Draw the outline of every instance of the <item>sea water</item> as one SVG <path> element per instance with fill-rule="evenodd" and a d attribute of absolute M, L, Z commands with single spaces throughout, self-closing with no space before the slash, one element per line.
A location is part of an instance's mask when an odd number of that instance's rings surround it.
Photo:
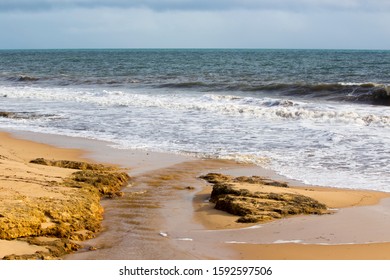
<path fill-rule="evenodd" d="M 57 134 L 109 141 L 118 149 L 139 149 L 191 155 L 198 157 L 229 159 L 256 164 L 272 169 L 280 174 L 306 183 L 328 186 L 390 191 L 390 106 L 390 51 L 304 50 L 232 50 L 214 49 L 210 50 L 174 49 L 110 49 L 106 50 L 0 50 L 0 113 L 0 128 Z"/>

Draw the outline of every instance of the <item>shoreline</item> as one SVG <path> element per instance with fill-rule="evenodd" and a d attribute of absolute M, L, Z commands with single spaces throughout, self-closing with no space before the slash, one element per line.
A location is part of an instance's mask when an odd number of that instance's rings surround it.
<path fill-rule="evenodd" d="M 198 179 L 199 175 L 214 171 L 229 174 L 239 175 L 251 172 L 262 169 L 247 165 L 225 161 L 196 159 L 168 154 L 150 153 L 142 151 L 124 151 L 108 148 L 102 152 L 101 148 L 106 144 L 97 141 L 81 139 L 68 142 L 69 137 L 57 136 L 48 136 L 51 145 L 62 147 L 55 153 L 40 154 L 36 145 L 47 145 L 18 139 L 22 133 L 37 142 L 42 142 L 42 134 L 18 132 L 10 134 L 9 146 L 13 146 L 15 142 L 24 141 L 21 153 L 18 157 L 23 160 L 47 155 L 61 159 L 81 159 L 94 162 L 101 162 L 129 168 L 130 175 L 135 177 L 136 187 L 124 188 L 125 197 L 114 201 L 101 201 L 106 211 L 103 223 L 103 229 L 96 238 L 83 242 L 86 247 L 97 247 L 96 251 L 81 250 L 64 258 L 69 259 L 120 259 L 127 255 L 129 259 L 148 257 L 145 251 L 139 251 L 132 255 L 127 250 L 141 246 L 128 241 L 123 233 L 114 231 L 116 226 L 124 227 L 124 231 L 131 229 L 145 235 L 136 237 L 137 241 L 148 240 L 153 246 L 157 245 L 167 250 L 167 254 L 155 255 L 156 259 L 225 259 L 293 259 L 306 258 L 323 259 L 329 256 L 328 251 L 332 251 L 330 259 L 346 259 L 353 246 L 353 255 L 349 255 L 351 259 L 382 259 L 387 258 L 382 249 L 390 243 L 379 242 L 375 241 L 371 244 L 337 245 L 326 245 L 280 244 L 233 244 L 218 242 L 216 235 L 221 234 L 221 229 L 230 229 L 232 234 L 237 234 L 234 230 L 241 230 L 246 226 L 233 223 L 237 217 L 212 209 L 212 204 L 204 202 L 210 192 L 210 186 Z M 342 222 L 368 209 L 375 209 L 371 212 L 381 218 L 381 200 L 390 194 L 380 192 L 303 186 L 301 190 L 313 193 L 332 203 L 331 208 L 344 208 L 338 213 L 322 219 L 310 216 L 289 218 L 266 224 L 262 224 L 261 228 L 284 227 L 292 223 L 304 220 L 310 225 L 325 224 L 327 220 Z M 144 209 L 134 204 L 138 198 L 150 204 L 150 210 L 141 219 L 135 215 Z M 132 217 L 126 210 L 128 217 L 122 212 L 118 212 L 118 208 L 123 207 L 127 203 L 128 210 L 136 212 Z M 123 219 L 130 219 L 131 228 L 123 224 Z M 178 220 L 165 218 L 170 215 L 177 215 Z M 259 233 L 255 231 L 246 237 L 249 243 L 251 236 Z M 360 217 L 362 223 L 368 221 L 369 217 Z M 123 251 L 116 254 L 112 253 L 122 246 Z M 310 247 L 309 253 L 298 253 Z M 116 234 L 119 238 L 115 242 L 111 240 Z M 70 146 L 83 149 L 69 150 Z M 272 255 L 276 248 L 280 254 Z M 210 245 L 215 251 L 209 253 Z M 0 132 L 1 139 L 6 133 Z M 0 244 L 0 252 L 5 250 Z M 153 203 L 160 203 L 154 208 Z M 364 254 L 369 249 L 370 255 Z M 252 231 L 243 229 L 246 233 Z M 150 221 L 150 226 L 145 221 Z M 334 247 L 338 249 L 329 250 Z"/>

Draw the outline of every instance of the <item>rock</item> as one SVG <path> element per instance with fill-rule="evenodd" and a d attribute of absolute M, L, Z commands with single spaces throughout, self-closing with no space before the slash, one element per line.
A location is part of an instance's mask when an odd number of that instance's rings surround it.
<path fill-rule="evenodd" d="M 114 171 L 117 169 L 116 168 L 99 164 L 95 164 L 84 162 L 75 161 L 63 160 L 49 160 L 42 158 L 38 158 L 30 161 L 30 163 L 52 166 L 64 168 L 75 169 L 80 170 L 109 171 Z"/>
<path fill-rule="evenodd" d="M 0 113 L 0 117 L 7 118 L 15 118 L 16 114 L 12 112 L 7 112 L 1 111 Z"/>
<path fill-rule="evenodd" d="M 203 179 L 210 183 L 214 184 L 215 183 L 222 183 L 228 181 L 229 181 L 233 178 L 230 176 L 217 173 L 209 173 L 206 175 L 200 176 L 199 178 Z"/>
<path fill-rule="evenodd" d="M 246 189 L 239 189 L 234 184 L 243 182 L 252 184 L 269 185 L 285 188 L 285 183 L 274 181 L 259 177 L 244 177 L 232 178 L 228 176 L 212 173 L 202 177 L 213 183 L 213 188 L 209 202 L 215 203 L 215 209 L 224 211 L 241 217 L 236 222 L 244 223 L 265 222 L 293 215 L 308 214 L 316 214 L 320 215 L 329 213 L 326 206 L 316 200 L 306 196 L 291 193 L 251 192 Z"/>
<path fill-rule="evenodd" d="M 25 112 L 13 112 L 1 111 L 0 113 L 0 117 L 12 119 L 34 119 L 39 118 L 39 115 L 33 114 L 35 113 Z M 7 96 L 2 96 L 5 97 Z"/>
<path fill-rule="evenodd" d="M 211 202 L 215 202 L 222 196 L 229 195 L 227 194 L 232 194 L 238 196 L 244 196 L 249 194 L 249 191 L 244 189 L 235 189 L 232 184 L 224 183 L 215 183 L 213 187 L 213 188 L 210 199 Z"/>
<path fill-rule="evenodd" d="M 281 187 L 288 187 L 288 184 L 284 182 L 275 181 L 270 179 L 258 176 L 250 176 L 252 177 L 245 176 L 241 176 L 234 178 L 230 176 L 217 173 L 209 173 L 205 175 L 198 177 L 205 180 L 208 182 L 213 184 L 218 183 L 222 183 L 230 181 L 240 183 L 261 184 L 274 186 Z"/>
<path fill-rule="evenodd" d="M 258 176 L 246 177 L 248 176 L 241 176 L 234 179 L 234 182 L 240 182 L 254 184 L 261 184 L 288 188 L 288 184 L 284 182 L 281 182 L 272 180 Z"/>
<path fill-rule="evenodd" d="M 113 197 L 118 195 L 121 196 L 120 190 L 124 185 L 130 178 L 128 174 L 124 172 L 114 172 L 110 171 L 94 170 L 84 170 L 73 173 L 71 179 L 65 183 L 74 187 L 76 185 L 86 188 L 91 188 L 99 192 L 103 196 L 109 197 Z"/>

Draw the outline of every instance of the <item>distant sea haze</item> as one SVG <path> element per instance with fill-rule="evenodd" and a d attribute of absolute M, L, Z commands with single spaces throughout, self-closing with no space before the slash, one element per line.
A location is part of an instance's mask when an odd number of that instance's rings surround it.
<path fill-rule="evenodd" d="M 117 149 L 141 149 L 193 155 L 199 157 L 224 158 L 266 166 L 281 174 L 307 183 L 339 187 L 372 189 L 390 191 L 390 179 L 388 175 L 390 154 L 385 151 L 390 145 L 390 51 L 300 50 L 179 50 L 170 49 L 152 50 L 4 50 L 0 52 L 0 112 L 0 127 L 4 129 L 26 130 L 110 141 Z"/>

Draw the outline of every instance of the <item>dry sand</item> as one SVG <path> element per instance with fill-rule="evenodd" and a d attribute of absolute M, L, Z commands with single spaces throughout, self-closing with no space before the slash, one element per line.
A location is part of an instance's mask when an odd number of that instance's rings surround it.
<path fill-rule="evenodd" d="M 59 181 L 71 174 L 72 170 L 29 164 L 30 159 L 41 157 L 52 159 L 78 160 L 85 155 L 83 151 L 74 149 L 62 149 L 29 141 L 16 139 L 5 133 L 0 133 L 0 201 L 4 203 L 19 199 L 19 197 L 57 197 L 63 195 L 57 190 L 47 188 L 46 183 L 52 181 Z M 270 244 L 220 244 L 221 251 L 228 250 L 234 253 L 226 254 L 224 258 L 250 259 L 390 259 L 388 252 L 390 247 L 389 243 L 375 242 L 371 244 L 338 245 Z M 343 208 L 364 209 L 360 206 L 375 207 L 381 199 L 389 197 L 388 193 L 358 190 L 349 190 L 306 186 L 289 188 L 288 192 L 303 194 L 324 203 L 331 208 Z M 185 211 L 193 214 L 194 222 L 203 225 L 206 229 L 214 231 L 218 234 L 218 230 L 225 230 L 244 227 L 248 225 L 235 223 L 237 217 L 214 209 L 212 204 L 206 201 L 210 194 L 212 187 L 203 185 L 204 189 L 192 197 L 194 210 Z M 0 240 L 0 257 L 9 254 L 30 253 L 38 248 L 19 241 L 10 241 Z M 269 186 L 257 186 L 250 184 L 242 184 L 236 187 L 266 192 L 277 192 L 281 189 Z M 369 223 L 370 219 L 375 217 L 379 222 L 384 214 L 380 211 L 372 211 L 377 216 L 361 217 L 355 217 L 362 224 Z M 195 169 L 188 173 L 189 176 L 199 175 Z M 149 184 L 159 184 L 154 182 L 156 178 L 152 178 Z M 133 166 L 130 158 L 127 166 Z M 0 207 L 0 211 L 12 211 Z M 199 168 L 199 172 L 205 172 L 204 168 Z M 166 181 L 168 177 L 160 177 Z M 106 255 L 106 259 L 110 259 L 110 255 Z M 176 180 L 182 180 L 179 175 Z M 245 164 L 239 168 L 246 168 Z M 288 224 L 282 220 L 281 224 Z M 159 176 L 165 176 L 162 172 Z M 183 189 L 178 187 L 179 192 Z"/>

